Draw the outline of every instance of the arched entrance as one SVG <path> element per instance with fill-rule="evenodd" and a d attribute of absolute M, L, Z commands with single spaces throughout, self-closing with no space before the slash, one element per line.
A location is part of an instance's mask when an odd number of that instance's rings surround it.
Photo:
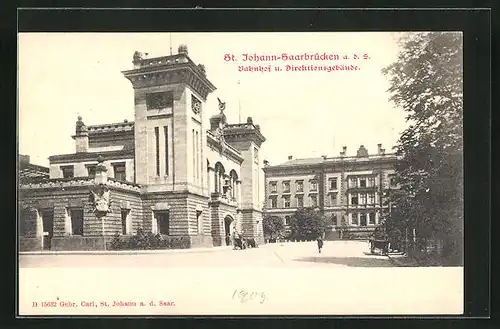
<path fill-rule="evenodd" d="M 231 233 L 232 235 L 232 230 L 231 230 L 233 219 L 231 216 L 227 215 L 224 220 L 225 237 L 226 245 L 228 245 L 228 246 L 232 244 Z"/>

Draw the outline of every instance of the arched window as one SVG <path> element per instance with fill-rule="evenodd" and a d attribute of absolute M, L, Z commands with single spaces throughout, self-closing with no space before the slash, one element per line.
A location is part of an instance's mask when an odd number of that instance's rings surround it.
<path fill-rule="evenodd" d="M 236 199 L 236 181 L 238 180 L 238 176 L 235 170 L 233 168 L 230 173 L 230 179 L 231 193 L 231 197 L 232 199 Z"/>
<path fill-rule="evenodd" d="M 215 191 L 217 193 L 222 193 L 223 191 L 223 182 L 224 178 L 225 170 L 223 166 L 220 162 L 217 162 L 215 165 L 214 175 Z"/>

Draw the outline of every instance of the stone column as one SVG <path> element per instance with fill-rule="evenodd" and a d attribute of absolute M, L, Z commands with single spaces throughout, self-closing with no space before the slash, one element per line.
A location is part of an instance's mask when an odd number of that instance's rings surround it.
<path fill-rule="evenodd" d="M 39 210 L 38 209 L 34 209 L 34 215 L 36 218 L 36 237 L 39 238 L 43 238 L 43 220 L 42 215 L 41 215 Z"/>
<path fill-rule="evenodd" d="M 68 210 L 68 208 L 64 208 L 65 214 L 65 224 L 64 222 L 65 230 L 65 235 L 71 235 L 72 231 L 71 215 Z"/>
<path fill-rule="evenodd" d="M 241 180 L 236 180 L 236 184 L 235 188 L 236 200 L 239 208 L 240 206 L 241 208 Z"/>

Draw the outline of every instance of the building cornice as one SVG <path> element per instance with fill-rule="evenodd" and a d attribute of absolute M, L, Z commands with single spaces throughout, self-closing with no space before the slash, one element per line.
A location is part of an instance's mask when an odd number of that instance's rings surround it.
<path fill-rule="evenodd" d="M 271 166 L 267 166 L 263 168 L 264 172 L 270 174 L 283 172 L 290 173 L 291 170 L 295 170 L 299 171 L 304 170 L 322 168 L 327 168 L 331 166 L 339 166 L 341 167 L 347 165 L 360 166 L 370 164 L 382 164 L 395 163 L 401 160 L 400 158 L 392 154 L 387 154 L 385 155 L 374 155 L 367 158 L 351 157 L 347 157 L 327 158 L 314 163 L 301 163 L 283 164 Z"/>
<path fill-rule="evenodd" d="M 131 81 L 134 89 L 137 89 L 168 84 L 176 84 L 183 83 L 188 85 L 196 91 L 205 101 L 209 93 L 215 91 L 216 87 L 211 83 L 201 71 L 199 67 L 185 54 L 179 54 L 175 55 L 148 59 L 143 59 L 138 62 L 140 67 L 135 69 L 122 71 L 122 74 Z"/>
<path fill-rule="evenodd" d="M 135 154 L 135 149 L 128 149 L 126 150 L 111 151 L 91 152 L 84 152 L 69 154 L 55 155 L 49 157 L 50 164 L 67 163 L 73 162 L 92 161 L 97 161 L 99 154 L 103 157 L 105 161 L 110 160 L 127 159 L 134 158 Z"/>
<path fill-rule="evenodd" d="M 249 141 L 249 140 L 253 142 L 260 147 L 262 143 L 266 141 L 266 139 L 260 131 L 260 128 L 252 123 L 242 123 L 240 124 L 226 124 L 224 131 L 224 138 L 230 142 Z"/>
<path fill-rule="evenodd" d="M 47 190 L 60 189 L 73 188 L 90 187 L 95 185 L 94 179 L 86 177 L 82 178 L 64 178 L 46 179 L 33 181 L 25 184 L 21 184 L 20 189 L 23 191 L 45 189 Z M 140 188 L 139 185 L 129 182 L 125 182 L 117 181 L 109 177 L 106 185 L 107 187 L 129 191 L 140 192 Z"/>

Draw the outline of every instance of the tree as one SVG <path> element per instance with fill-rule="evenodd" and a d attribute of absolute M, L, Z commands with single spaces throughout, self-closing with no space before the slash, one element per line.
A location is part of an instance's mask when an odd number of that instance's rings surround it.
<path fill-rule="evenodd" d="M 463 237 L 462 223 L 463 187 L 462 160 L 463 150 L 463 78 L 462 33 L 447 32 L 405 33 L 400 40 L 400 51 L 397 61 L 382 70 L 390 79 L 390 100 L 408 114 L 406 118 L 409 125 L 402 133 L 395 148 L 397 154 L 401 157 L 401 161 L 396 167 L 396 181 L 401 187 L 402 193 L 392 195 L 390 200 L 394 206 L 394 211 L 385 224 L 400 229 L 415 229 L 422 238 L 439 238 L 451 247 L 450 253 L 460 257 L 461 247 L 460 241 Z"/>
<path fill-rule="evenodd" d="M 275 239 L 283 234 L 284 232 L 285 227 L 284 222 L 282 218 L 277 216 L 265 216 L 263 219 L 263 231 L 265 236 L 267 236 L 272 239 Z"/>
<path fill-rule="evenodd" d="M 325 232 L 329 222 L 327 218 L 319 213 L 315 208 L 304 208 L 297 210 L 291 218 L 290 221 L 291 236 L 296 239 L 306 239 L 308 240 L 315 239 L 319 236 L 322 236 Z"/>

